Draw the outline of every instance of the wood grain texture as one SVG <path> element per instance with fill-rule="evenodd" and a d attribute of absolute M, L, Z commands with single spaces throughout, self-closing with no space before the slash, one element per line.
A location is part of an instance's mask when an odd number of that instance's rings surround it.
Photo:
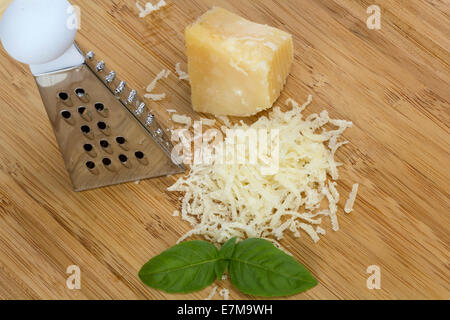
<path fill-rule="evenodd" d="M 329 233 L 316 245 L 306 235 L 299 239 L 288 236 L 281 243 L 319 279 L 320 283 L 315 289 L 289 299 L 449 299 L 449 165 L 450 34 L 448 1 L 356 0 L 256 0 L 252 1 L 170 0 L 167 8 L 141 20 L 132 0 L 94 1 L 72 0 L 81 7 L 82 22 L 77 41 L 105 59 L 129 85 L 142 90 L 162 68 L 172 69 L 178 61 L 186 69 L 183 29 L 213 5 L 219 5 L 252 20 L 281 28 L 293 34 L 295 42 L 295 63 L 280 102 L 289 97 L 302 101 L 311 93 L 315 99 L 309 111 L 316 112 L 326 108 L 331 116 L 353 121 L 356 125 L 344 135 L 352 143 L 340 150 L 336 158 L 346 165 L 340 170 L 339 190 L 343 199 L 339 204 L 341 231 Z M 177 196 L 165 191 L 177 177 L 168 177 L 80 193 L 73 192 L 49 122 L 33 79 L 27 67 L 16 62 L 0 49 L 0 101 L 1 105 L 0 148 L 0 299 L 204 299 L 211 289 L 189 295 L 169 295 L 148 288 L 139 281 L 136 273 L 148 259 L 173 245 L 179 237 L 191 228 L 171 213 L 179 207 Z M 168 93 L 168 99 L 152 105 L 159 119 L 169 126 L 166 108 L 173 108 L 184 114 L 191 114 L 189 85 L 173 76 L 159 84 L 158 91 Z M 374 32 L 366 27 L 366 8 L 373 3 L 380 5 L 382 12 L 382 29 Z M 66 288 L 66 268 L 72 264 L 80 266 L 82 273 L 82 289 L 71 291 Z M 381 290 L 368 290 L 366 268 L 371 265 L 381 266 Z M 342 214 L 348 192 L 354 182 L 361 183 L 353 214 Z M 239 293 L 226 281 L 219 286 L 231 288 L 231 299 L 250 298 Z"/>

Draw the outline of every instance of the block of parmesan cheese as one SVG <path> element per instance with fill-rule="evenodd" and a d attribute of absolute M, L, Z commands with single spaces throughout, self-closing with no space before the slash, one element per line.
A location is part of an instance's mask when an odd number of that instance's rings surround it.
<path fill-rule="evenodd" d="M 193 24 L 188 27 L 185 32 L 188 60 L 188 69 L 192 92 L 192 103 L 195 111 L 219 115 L 242 116 L 251 116 L 263 110 L 271 108 L 273 104 L 279 97 L 288 77 L 293 60 L 293 41 L 291 35 L 281 30 L 265 25 L 258 24 L 247 20 L 222 8 L 214 7 L 203 15 Z"/>

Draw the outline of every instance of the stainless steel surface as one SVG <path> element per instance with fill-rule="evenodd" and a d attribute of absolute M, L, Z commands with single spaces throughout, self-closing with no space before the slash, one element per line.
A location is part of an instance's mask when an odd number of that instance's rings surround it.
<path fill-rule="evenodd" d="M 86 55 L 86 63 L 73 68 L 36 76 L 36 81 L 54 131 L 75 190 L 79 191 L 132 181 L 184 172 L 185 168 L 172 162 L 171 157 L 173 146 L 153 115 L 149 112 L 143 99 L 112 71 L 108 69 L 105 63 L 96 59 L 93 51 Z"/>

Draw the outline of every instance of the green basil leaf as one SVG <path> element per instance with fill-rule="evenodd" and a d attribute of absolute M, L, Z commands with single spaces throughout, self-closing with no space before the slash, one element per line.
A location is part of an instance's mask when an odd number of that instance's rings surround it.
<path fill-rule="evenodd" d="M 229 272 L 232 284 L 243 293 L 256 296 L 267 297 L 286 296 L 296 294 L 307 290 L 317 285 L 317 280 L 310 274 L 308 270 L 293 258 L 275 247 L 271 242 L 261 239 L 248 239 L 236 245 L 233 256 L 230 263 Z"/>
<path fill-rule="evenodd" d="M 216 275 L 218 279 L 221 279 L 222 277 L 229 265 L 230 259 L 232 258 L 234 250 L 236 243 L 236 237 L 233 238 L 229 240 L 224 244 L 219 252 L 219 256 L 220 260 L 216 263 L 215 269 Z"/>
<path fill-rule="evenodd" d="M 203 241 L 188 241 L 180 244 L 165 251 L 161 254 L 155 257 L 143 266 L 139 273 L 140 278 L 147 286 L 170 293 L 188 293 L 201 290 L 212 284 L 216 280 L 215 265 L 218 260 L 218 250 L 213 244 Z"/>
<path fill-rule="evenodd" d="M 222 260 L 224 259 L 217 261 L 215 267 L 215 272 L 217 279 L 221 280 L 221 279 L 229 265 L 230 261 L 228 260 Z"/>
<path fill-rule="evenodd" d="M 225 259 L 231 259 L 233 255 L 236 244 L 237 237 L 233 237 L 225 243 L 222 247 L 219 252 L 219 257 Z"/>

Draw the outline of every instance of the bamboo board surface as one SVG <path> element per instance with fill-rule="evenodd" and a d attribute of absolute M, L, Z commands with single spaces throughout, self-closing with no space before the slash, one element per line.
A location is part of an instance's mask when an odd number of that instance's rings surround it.
<path fill-rule="evenodd" d="M 351 143 L 338 151 L 337 160 L 345 164 L 340 170 L 340 232 L 333 232 L 326 220 L 327 233 L 317 245 L 305 235 L 298 239 L 288 235 L 281 243 L 317 277 L 320 283 L 316 288 L 289 299 L 449 299 L 449 169 L 449 60 L 449 5 L 447 1 L 309 0 L 258 0 L 254 1 L 168 0 L 168 8 L 140 20 L 133 0 L 95 1 L 73 0 L 81 9 L 82 19 L 77 41 L 84 48 L 93 50 L 132 87 L 142 90 L 162 68 L 173 70 L 177 61 L 186 69 L 183 29 L 213 5 L 219 5 L 254 21 L 278 27 L 294 34 L 295 62 L 286 88 L 279 101 L 285 101 L 288 96 L 302 102 L 310 93 L 315 97 L 309 113 L 327 109 L 332 117 L 354 121 L 355 126 L 343 135 Z M 27 67 L 16 62 L 1 48 L 0 53 L 0 103 L 1 107 L 0 146 L 0 299 L 204 299 L 211 288 L 191 295 L 170 295 L 145 287 L 137 277 L 138 270 L 148 259 L 173 245 L 190 227 L 171 213 L 180 206 L 176 195 L 165 191 L 178 177 L 167 177 L 79 193 L 73 192 L 49 122 L 33 79 Z M 173 108 L 184 114 L 191 114 L 189 85 L 173 76 L 159 84 L 158 91 L 168 93 L 167 99 L 152 106 L 163 125 L 168 125 L 167 108 Z M 382 8 L 382 30 L 368 30 L 366 8 L 375 3 Z M 81 290 L 68 290 L 66 268 L 70 265 L 81 266 L 82 284 Z M 381 290 L 370 290 L 366 287 L 367 267 L 376 264 L 381 268 Z M 361 183 L 354 213 L 345 216 L 342 208 L 354 182 Z M 236 292 L 227 280 L 218 285 L 230 289 L 232 299 L 251 298 Z"/>

